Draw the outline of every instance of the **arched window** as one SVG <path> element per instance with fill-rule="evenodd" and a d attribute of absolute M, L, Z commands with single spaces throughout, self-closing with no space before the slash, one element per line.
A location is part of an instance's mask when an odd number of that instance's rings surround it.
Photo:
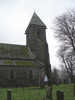
<path fill-rule="evenodd" d="M 27 72 L 24 72 L 24 78 L 27 79 Z"/>
<path fill-rule="evenodd" d="M 31 69 L 29 72 L 29 80 L 33 80 L 33 73 Z"/>
<path fill-rule="evenodd" d="M 11 70 L 10 75 L 10 79 L 14 79 L 14 72 L 15 71 Z"/>

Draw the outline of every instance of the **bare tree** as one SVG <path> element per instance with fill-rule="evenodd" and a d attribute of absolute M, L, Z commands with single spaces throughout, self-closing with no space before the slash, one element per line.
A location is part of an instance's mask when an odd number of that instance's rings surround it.
<path fill-rule="evenodd" d="M 74 56 L 75 54 L 75 11 L 71 10 L 72 11 L 69 11 L 65 13 L 60 16 L 57 17 L 55 23 L 55 27 L 56 37 L 61 41 L 61 45 L 59 50 L 58 51 L 58 55 L 62 58 L 62 62 L 63 62 L 67 71 L 67 72 L 69 75 L 71 79 L 72 82 L 73 80 L 73 67 L 72 56 Z"/>

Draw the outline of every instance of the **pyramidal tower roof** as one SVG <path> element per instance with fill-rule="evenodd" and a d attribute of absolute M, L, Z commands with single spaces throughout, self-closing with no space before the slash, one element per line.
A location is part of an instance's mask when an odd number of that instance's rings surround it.
<path fill-rule="evenodd" d="M 42 26 L 46 27 L 46 26 L 39 17 L 35 12 L 34 13 L 31 19 L 29 24 L 31 24 L 34 25 L 32 24 Z"/>

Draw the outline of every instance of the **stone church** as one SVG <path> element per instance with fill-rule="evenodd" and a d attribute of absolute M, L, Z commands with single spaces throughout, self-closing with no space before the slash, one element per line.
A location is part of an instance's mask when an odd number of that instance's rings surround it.
<path fill-rule="evenodd" d="M 24 45 L 18 45 L 10 44 L 0 43 L 0 86 L 30 86 L 35 85 L 33 86 L 40 85 L 40 83 L 44 75 L 45 71 L 45 69 L 49 63 L 48 44 L 47 46 L 46 35 L 46 27 L 45 25 L 37 15 L 38 14 L 34 13 L 27 28 L 25 32 L 26 38 L 26 46 Z"/>

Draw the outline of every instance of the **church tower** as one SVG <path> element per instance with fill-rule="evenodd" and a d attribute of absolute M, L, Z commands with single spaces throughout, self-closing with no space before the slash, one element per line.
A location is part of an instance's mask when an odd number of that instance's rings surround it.
<path fill-rule="evenodd" d="M 28 26 L 25 33 L 26 35 L 27 46 L 30 48 L 31 52 L 35 55 L 36 59 L 37 59 L 41 62 L 43 62 L 45 66 L 49 66 L 50 65 L 49 60 L 48 47 L 46 39 L 46 26 L 37 15 L 38 14 L 34 13 Z"/>

